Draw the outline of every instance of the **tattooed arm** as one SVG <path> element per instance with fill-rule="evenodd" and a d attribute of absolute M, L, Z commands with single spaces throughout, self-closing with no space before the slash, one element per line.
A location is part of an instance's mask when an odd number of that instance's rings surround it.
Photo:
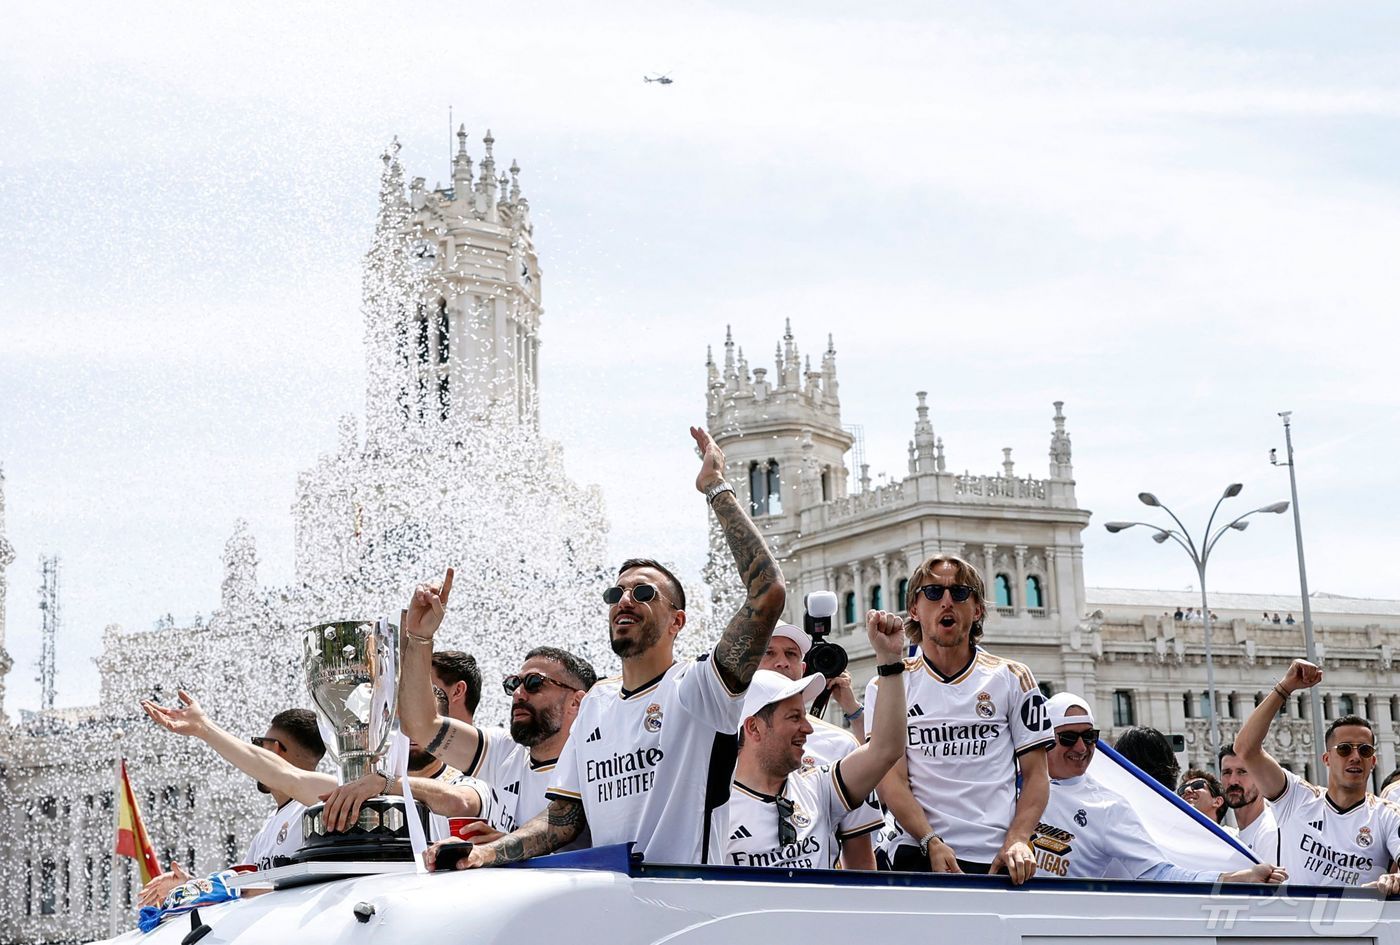
<path fill-rule="evenodd" d="M 757 528 L 743 509 L 735 493 L 731 491 L 718 495 L 711 504 L 734 558 L 745 587 L 746 598 L 726 628 L 715 650 L 716 667 L 729 691 L 737 693 L 746 689 L 765 652 L 773 629 L 779 620 L 785 604 L 785 588 L 782 573 Z M 703 493 L 723 481 L 724 455 L 705 430 L 692 427 L 691 432 L 702 455 L 702 468 L 696 482 L 697 489 Z"/>
<path fill-rule="evenodd" d="M 399 702 L 400 721 L 405 734 L 439 759 L 469 775 L 480 750 L 480 733 L 476 726 L 438 714 L 432 683 L 433 636 L 441 624 L 451 589 L 454 572 L 450 568 L 441 584 L 422 584 L 416 588 L 405 618 L 401 636 L 401 674 Z"/>
<path fill-rule="evenodd" d="M 552 798 L 546 811 L 540 814 L 513 832 L 494 841 L 474 847 L 466 860 L 461 860 L 455 865 L 458 869 L 496 866 L 524 860 L 554 852 L 576 839 L 587 826 L 582 800 Z M 434 868 L 437 850 L 441 848 L 441 844 L 435 844 L 428 850 L 427 865 L 430 870 Z"/>

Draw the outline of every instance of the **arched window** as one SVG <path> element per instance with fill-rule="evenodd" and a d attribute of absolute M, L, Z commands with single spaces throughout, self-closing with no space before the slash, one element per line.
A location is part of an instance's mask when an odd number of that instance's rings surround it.
<path fill-rule="evenodd" d="M 767 472 L 768 514 L 778 515 L 782 514 L 781 485 L 778 462 L 770 459 Z"/>
<path fill-rule="evenodd" d="M 758 462 L 751 462 L 749 469 L 750 501 L 750 516 L 768 515 L 768 496 L 767 477 L 764 469 Z"/>
<path fill-rule="evenodd" d="M 1343 694 L 1338 697 L 1337 702 L 1337 716 L 1341 717 L 1355 714 L 1355 705 L 1354 696 L 1347 694 Z"/>
<path fill-rule="evenodd" d="M 821 493 L 823 502 L 828 501 L 832 498 L 831 492 L 832 478 L 832 474 L 830 466 L 825 466 L 821 474 Z"/>
<path fill-rule="evenodd" d="M 883 603 L 883 591 L 882 586 L 877 584 L 873 586 L 870 595 L 870 608 L 874 610 L 882 610 L 884 606 Z"/>
<path fill-rule="evenodd" d="M 847 624 L 854 624 L 856 620 L 856 597 L 854 592 L 847 592 L 844 599 L 844 622 Z"/>
<path fill-rule="evenodd" d="M 1041 581 L 1039 577 L 1033 575 L 1026 578 L 1026 605 L 1028 608 L 1039 609 L 1044 607 Z"/>
<path fill-rule="evenodd" d="M 909 583 L 908 579 L 902 579 L 898 582 L 897 589 L 898 610 L 902 612 L 908 610 L 908 593 Z"/>
<path fill-rule="evenodd" d="M 1011 598 L 1009 577 L 1004 574 L 997 574 L 994 581 L 995 593 L 995 606 L 1000 607 L 1009 607 L 1013 606 Z"/>

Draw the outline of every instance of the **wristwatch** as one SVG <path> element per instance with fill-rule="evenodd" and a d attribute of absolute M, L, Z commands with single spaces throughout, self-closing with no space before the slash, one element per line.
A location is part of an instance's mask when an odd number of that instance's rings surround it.
<path fill-rule="evenodd" d="M 713 505 L 714 500 L 720 495 L 726 492 L 733 492 L 735 491 L 732 485 L 724 480 L 706 489 L 704 494 L 708 504 Z"/>
<path fill-rule="evenodd" d="M 901 675 L 906 669 L 905 665 L 901 660 L 893 663 L 879 665 L 875 668 L 879 677 Z"/>
<path fill-rule="evenodd" d="M 931 842 L 935 840 L 941 840 L 933 830 L 932 830 L 918 840 L 918 845 L 921 856 L 928 857 L 928 850 Z"/>

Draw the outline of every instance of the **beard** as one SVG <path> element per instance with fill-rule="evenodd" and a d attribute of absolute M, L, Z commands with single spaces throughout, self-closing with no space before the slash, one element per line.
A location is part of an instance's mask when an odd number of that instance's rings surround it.
<path fill-rule="evenodd" d="M 1253 803 L 1258 798 L 1258 794 L 1257 790 L 1251 794 L 1246 792 L 1241 788 L 1231 788 L 1226 790 L 1224 795 L 1227 807 L 1231 809 L 1238 809 Z"/>
<path fill-rule="evenodd" d="M 620 639 L 612 634 L 610 626 L 610 642 L 613 652 L 620 658 L 625 659 L 637 656 L 647 651 L 657 644 L 661 636 L 661 627 L 653 621 L 648 620 L 634 626 L 636 633 L 635 637 L 627 639 Z"/>
<path fill-rule="evenodd" d="M 434 755 L 424 750 L 411 750 L 408 756 L 407 765 L 410 771 L 417 770 L 422 770 L 432 765 L 436 760 Z"/>
<path fill-rule="evenodd" d="M 531 706 L 522 704 L 519 708 L 529 712 L 530 718 L 518 720 L 512 717 L 510 725 L 510 735 L 515 742 L 526 747 L 533 747 L 553 736 L 561 730 L 561 706 L 537 710 Z"/>

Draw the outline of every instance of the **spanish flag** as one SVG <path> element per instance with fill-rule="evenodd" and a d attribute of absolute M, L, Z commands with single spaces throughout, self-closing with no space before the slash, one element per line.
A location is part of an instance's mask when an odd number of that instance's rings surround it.
<path fill-rule="evenodd" d="M 118 819 L 115 849 L 116 854 L 136 859 L 140 867 L 141 882 L 143 886 L 160 873 L 159 865 L 141 816 L 135 795 L 128 777 L 124 757 L 119 764 L 119 780 Z"/>

